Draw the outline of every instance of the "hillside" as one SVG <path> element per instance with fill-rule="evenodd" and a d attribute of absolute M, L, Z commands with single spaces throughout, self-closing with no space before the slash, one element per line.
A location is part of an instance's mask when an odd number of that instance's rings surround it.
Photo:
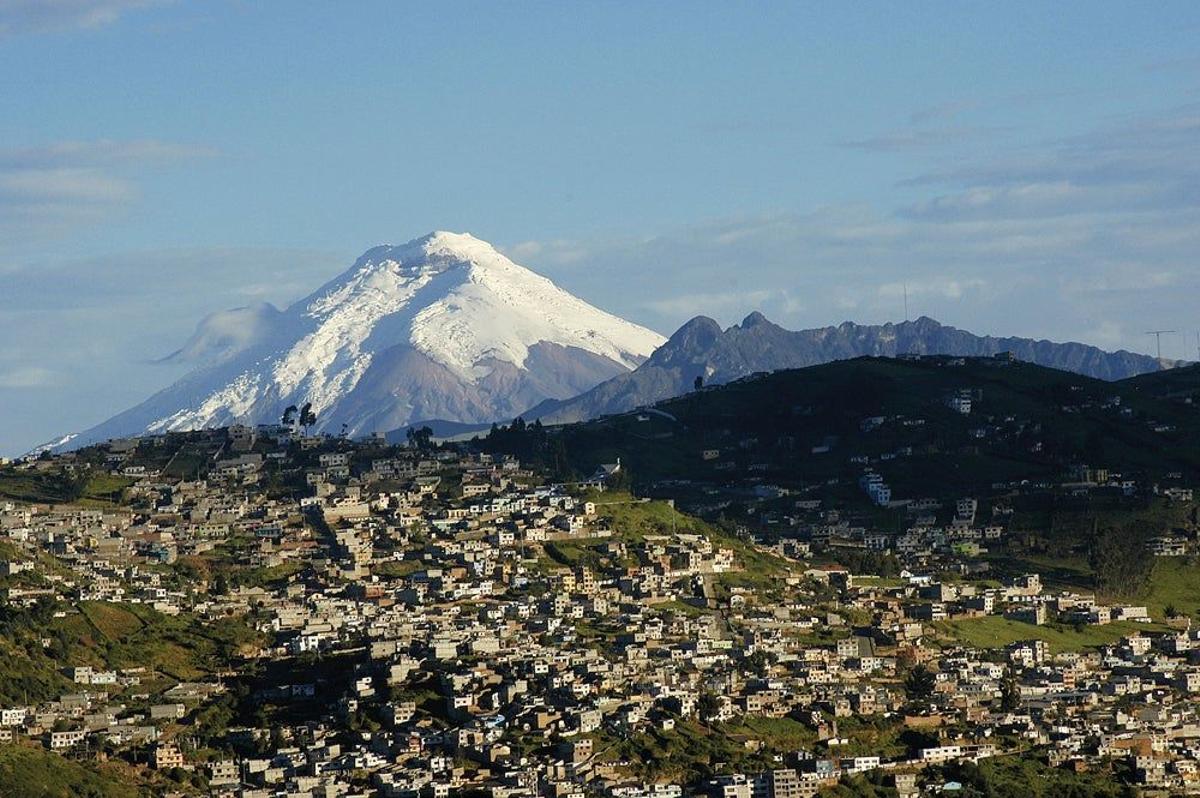
<path fill-rule="evenodd" d="M 69 760 L 55 753 L 23 745 L 7 745 L 0 748 L 0 794 L 25 798 L 76 798 L 81 795 L 90 798 L 135 798 L 148 793 L 139 788 L 137 775 L 117 765 L 99 766 L 91 763 L 83 764 Z"/>
<path fill-rule="evenodd" d="M 1008 352 L 1023 361 L 1106 380 L 1116 380 L 1161 369 L 1154 357 L 1124 351 L 1110 352 L 1079 343 L 1060 343 L 1016 337 L 981 336 L 943 324 L 926 317 L 898 324 L 860 325 L 849 322 L 836 326 L 791 332 L 767 320 L 761 313 L 751 313 L 742 323 L 723 330 L 714 320 L 702 316 L 691 319 L 635 370 L 612 378 L 567 401 L 549 400 L 525 415 L 527 419 L 540 417 L 546 423 L 566 423 L 627 411 L 689 392 L 698 378 L 706 385 L 723 384 L 751 374 L 804 367 L 863 356 L 896 356 L 904 354 L 982 356 Z"/>
<path fill-rule="evenodd" d="M 1037 365 L 990 358 L 959 359 L 930 357 L 918 359 L 861 358 L 748 378 L 659 403 L 653 412 L 632 413 L 563 427 L 556 437 L 579 473 L 619 457 L 642 488 L 665 480 L 689 486 L 700 495 L 707 486 L 738 487 L 748 493 L 759 483 L 863 498 L 856 482 L 867 468 L 881 472 L 899 498 L 990 490 L 996 482 L 1063 479 L 1071 467 L 1083 464 L 1112 470 L 1147 483 L 1175 474 L 1191 478 L 1200 472 L 1200 450 L 1193 444 L 1200 422 L 1196 406 L 1157 398 L 1136 382 L 1111 383 Z M 961 392 L 972 401 L 969 415 L 950 409 L 945 400 Z"/>
<path fill-rule="evenodd" d="M 1157 372 L 1143 374 L 1123 380 L 1123 385 L 1141 395 L 1193 404 L 1200 403 L 1200 364 L 1189 365 Z"/>

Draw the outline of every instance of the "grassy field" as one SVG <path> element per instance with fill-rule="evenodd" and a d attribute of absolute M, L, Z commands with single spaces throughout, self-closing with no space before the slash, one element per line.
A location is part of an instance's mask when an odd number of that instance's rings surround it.
<path fill-rule="evenodd" d="M 70 501 L 75 498 L 76 487 L 68 476 L 59 470 L 47 471 L 24 471 L 11 467 L 0 467 L 0 498 L 32 503 L 60 503 Z"/>
<path fill-rule="evenodd" d="M 745 715 L 736 717 L 727 722 L 708 725 L 692 720 L 679 720 L 673 730 L 655 730 L 617 739 L 604 734 L 596 735 L 597 758 L 602 761 L 625 761 L 630 774 L 684 780 L 708 777 L 719 764 L 722 773 L 729 770 L 756 771 L 773 767 L 774 755 L 813 748 L 817 743 L 816 731 L 795 719 Z M 903 728 L 894 723 L 858 723 L 844 721 L 851 744 L 839 750 L 847 753 L 870 752 L 891 755 L 903 753 L 906 747 L 897 739 Z"/>
<path fill-rule="evenodd" d="M 106 472 L 95 472 L 86 477 L 77 477 L 59 469 L 43 471 L 26 471 L 11 467 L 2 467 L 0 471 L 0 498 L 32 503 L 77 503 L 90 506 L 103 507 L 115 506 L 125 488 L 133 484 L 133 480 Z"/>
<path fill-rule="evenodd" d="M 1064 768 L 1051 767 L 1037 758 L 1004 756 L 987 759 L 977 764 L 957 763 L 928 769 L 925 773 L 937 780 L 954 780 L 963 784 L 962 795 L 1031 798 L 1061 798 L 1066 795 L 1075 798 L 1113 798 L 1137 794 L 1114 778 L 1112 772 L 1106 768 L 1097 768 L 1094 772 L 1076 773 Z"/>
<path fill-rule="evenodd" d="M 1162 630 L 1160 626 L 1122 622 L 1103 625 L 1086 625 L 1077 630 L 1072 627 L 1059 624 L 1050 624 L 1038 626 L 996 616 L 987 616 L 982 618 L 947 621 L 934 624 L 939 634 L 947 640 L 979 648 L 998 648 L 1020 640 L 1040 639 L 1046 642 L 1053 652 L 1074 652 L 1116 642 L 1120 638 L 1142 631 Z"/>
<path fill-rule="evenodd" d="M 143 625 L 107 642 L 103 648 L 106 661 L 113 667 L 149 666 L 181 680 L 198 679 L 223 666 L 240 646 L 258 642 L 258 635 L 239 621 L 230 619 L 202 622 L 189 615 L 167 616 L 140 605 L 126 605 L 123 609 L 135 616 Z M 108 621 L 108 628 L 116 632 L 119 624 L 129 630 L 130 621 L 112 619 Z"/>
<path fill-rule="evenodd" d="M 199 477 L 208 459 L 206 453 L 185 447 L 176 453 L 168 462 L 164 470 L 164 476 L 182 479 L 195 479 Z"/>
<path fill-rule="evenodd" d="M 595 742 L 598 761 L 622 761 L 627 763 L 626 771 L 635 777 L 690 781 L 712 772 L 713 765 L 723 763 L 744 769 L 763 769 L 769 761 L 765 756 L 755 755 L 747 749 L 743 742 L 729 734 L 717 732 L 695 721 L 682 720 L 671 730 L 657 730 L 616 738 L 602 736 Z M 772 745 L 773 740 L 756 732 L 749 736 Z"/>
<path fill-rule="evenodd" d="M 1148 610 L 1155 619 L 1165 618 L 1167 606 L 1172 606 L 1179 612 L 1195 619 L 1200 610 L 1200 564 L 1191 563 L 1185 558 L 1157 558 L 1151 578 L 1151 590 L 1145 600 Z"/>
<path fill-rule="evenodd" d="M 79 502 L 86 505 L 101 506 L 115 505 L 119 503 L 124 489 L 134 484 L 134 480 L 105 472 L 92 474 L 89 478 Z"/>
<path fill-rule="evenodd" d="M 791 718 L 778 718 L 750 715 L 742 715 L 718 726 L 720 733 L 738 740 L 755 740 L 762 741 L 779 750 L 799 750 L 811 748 L 817 738 L 816 733 L 806 725 Z"/>
<path fill-rule="evenodd" d="M 40 748 L 17 745 L 0 746 L 0 795 L 24 798 L 76 798 L 81 795 L 90 798 L 137 798 L 142 792 L 113 766 L 103 770 L 86 766 Z"/>
<path fill-rule="evenodd" d="M 543 546 L 546 556 L 542 564 L 552 570 L 556 567 L 586 565 L 595 567 L 608 557 L 600 551 L 614 540 L 635 545 L 644 543 L 647 537 L 666 536 L 673 534 L 696 535 L 707 538 L 716 546 L 732 549 L 735 556 L 736 571 L 720 575 L 718 583 L 724 586 L 770 587 L 778 583 L 778 577 L 789 569 L 785 560 L 765 552 L 709 523 L 677 510 L 665 501 L 642 501 L 622 492 L 605 492 L 587 495 L 587 500 L 597 502 L 597 516 L 607 520 L 613 531 L 612 536 L 550 541 Z M 632 555 L 627 562 L 613 564 L 636 565 Z"/>
<path fill-rule="evenodd" d="M 81 613 L 102 637 L 108 640 L 119 640 L 134 634 L 144 626 L 142 620 L 135 614 L 117 605 L 100 602 L 82 602 L 80 606 Z"/>
<path fill-rule="evenodd" d="M 73 613 L 65 604 L 41 606 L 30 609 L 11 608 L 0 614 L 4 632 L 0 636 L 0 702 L 45 701 L 71 689 L 71 683 L 64 678 L 63 669 L 77 664 L 112 668 L 145 667 L 162 672 L 175 680 L 195 680 L 228 666 L 242 646 L 259 643 L 259 636 L 239 620 L 229 619 L 202 622 L 190 615 L 166 616 L 144 605 L 82 602 Z M 64 617 L 52 617 L 55 610 L 68 610 Z M 42 639 L 50 640 L 50 647 L 42 646 Z"/>
<path fill-rule="evenodd" d="M 1166 608 L 1171 607 L 1181 614 L 1196 618 L 1200 613 L 1200 562 L 1180 557 L 1163 557 L 1155 559 L 1147 590 L 1144 594 L 1126 599 L 1126 603 L 1146 606 L 1152 618 L 1158 621 L 1166 621 Z M 997 575 L 1011 576 L 1023 573 L 1037 572 L 1041 574 L 1044 584 L 1053 589 L 1089 592 L 1094 590 L 1091 571 L 1086 561 L 1081 557 L 1061 558 L 1030 556 L 996 558 L 991 562 Z"/>
<path fill-rule="evenodd" d="M 59 672 L 54 663 L 44 656 L 30 655 L 24 648 L 0 636 L 0 703 L 8 706 L 53 698 L 71 689 L 72 683 Z M 0 795 L 6 794 L 0 789 Z"/>

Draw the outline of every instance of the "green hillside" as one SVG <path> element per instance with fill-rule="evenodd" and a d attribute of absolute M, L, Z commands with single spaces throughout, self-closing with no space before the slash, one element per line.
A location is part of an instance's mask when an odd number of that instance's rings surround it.
<path fill-rule="evenodd" d="M 133 798 L 143 793 L 135 786 L 130 774 L 122 771 L 115 765 L 106 770 L 72 761 L 43 749 L 18 745 L 0 746 L 0 795 L 28 798 Z"/>

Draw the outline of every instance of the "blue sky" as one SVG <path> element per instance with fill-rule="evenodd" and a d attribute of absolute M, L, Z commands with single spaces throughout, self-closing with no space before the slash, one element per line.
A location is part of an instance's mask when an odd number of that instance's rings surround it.
<path fill-rule="evenodd" d="M 900 320 L 905 283 L 912 310 L 975 331 L 1080 340 L 1110 348 L 1150 349 L 1147 328 L 1187 331 L 1164 339 L 1164 355 L 1194 358 L 1200 222 L 1200 5 L 1193 3 L 706 4 L 702 3 L 331 3 L 116 0 L 0 0 L 0 413 L 0 452 L 13 454 L 57 434 L 97 423 L 179 377 L 178 368 L 150 362 L 176 349 L 206 313 L 263 300 L 282 305 L 309 292 L 375 243 L 404 241 L 434 229 L 469 230 L 597 305 L 667 333 L 698 312 L 731 324 L 755 308 L 788 327 Z"/>

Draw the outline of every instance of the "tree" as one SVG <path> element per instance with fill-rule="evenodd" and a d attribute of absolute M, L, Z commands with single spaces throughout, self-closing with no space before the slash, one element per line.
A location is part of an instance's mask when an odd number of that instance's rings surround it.
<path fill-rule="evenodd" d="M 1011 669 L 1006 672 L 1001 682 L 1000 689 L 1000 705 L 1002 710 L 1011 712 L 1020 707 L 1021 701 L 1020 689 L 1015 675 Z"/>
<path fill-rule="evenodd" d="M 762 649 L 758 649 L 751 654 L 745 659 L 745 663 L 748 668 L 760 676 L 765 676 L 768 672 L 775 659 L 774 655 Z"/>
<path fill-rule="evenodd" d="M 898 667 L 902 670 L 908 670 L 916 666 L 919 662 L 916 648 L 911 645 L 905 645 L 898 649 L 896 657 Z"/>
<path fill-rule="evenodd" d="M 606 489 L 616 492 L 626 492 L 633 493 L 633 478 L 627 466 L 619 464 L 619 468 L 606 479 Z"/>
<path fill-rule="evenodd" d="M 63 497 L 66 501 L 71 502 L 76 501 L 83 497 L 91 480 L 86 473 L 81 469 L 76 469 L 68 472 L 64 472 L 62 479 L 62 491 Z"/>
<path fill-rule="evenodd" d="M 693 385 L 694 390 L 698 391 L 702 388 L 704 383 L 703 376 L 699 375 L 695 377 Z"/>
<path fill-rule="evenodd" d="M 432 448 L 432 442 L 433 430 L 427 426 L 419 428 L 410 427 L 406 432 L 406 437 L 409 447 L 422 451 Z"/>
<path fill-rule="evenodd" d="M 280 423 L 284 426 L 291 426 L 294 422 L 299 408 L 294 404 L 288 406 L 285 410 Z"/>
<path fill-rule="evenodd" d="M 722 703 L 716 694 L 707 690 L 701 693 L 697 703 L 697 709 L 701 719 L 706 722 L 716 719 L 721 709 Z"/>
<path fill-rule="evenodd" d="M 1153 558 L 1146 556 L 1144 545 L 1145 536 L 1143 530 L 1128 526 L 1123 528 L 1113 527 L 1098 531 L 1093 540 L 1089 555 L 1089 560 L 1099 592 L 1112 596 L 1134 596 L 1142 592 L 1148 583 L 1153 564 Z"/>
<path fill-rule="evenodd" d="M 555 480 L 570 481 L 574 475 L 570 463 L 567 447 L 560 435 L 550 443 L 548 456 L 550 473 Z"/>
<path fill-rule="evenodd" d="M 299 423 L 305 430 L 305 434 L 307 435 L 310 427 L 316 423 L 317 419 L 316 413 L 312 411 L 312 406 L 311 402 L 307 402 L 300 408 L 299 415 Z"/>
<path fill-rule="evenodd" d="M 923 701 L 929 699 L 933 694 L 936 684 L 936 674 L 922 663 L 911 669 L 905 678 L 904 687 L 909 698 L 914 701 Z"/>

